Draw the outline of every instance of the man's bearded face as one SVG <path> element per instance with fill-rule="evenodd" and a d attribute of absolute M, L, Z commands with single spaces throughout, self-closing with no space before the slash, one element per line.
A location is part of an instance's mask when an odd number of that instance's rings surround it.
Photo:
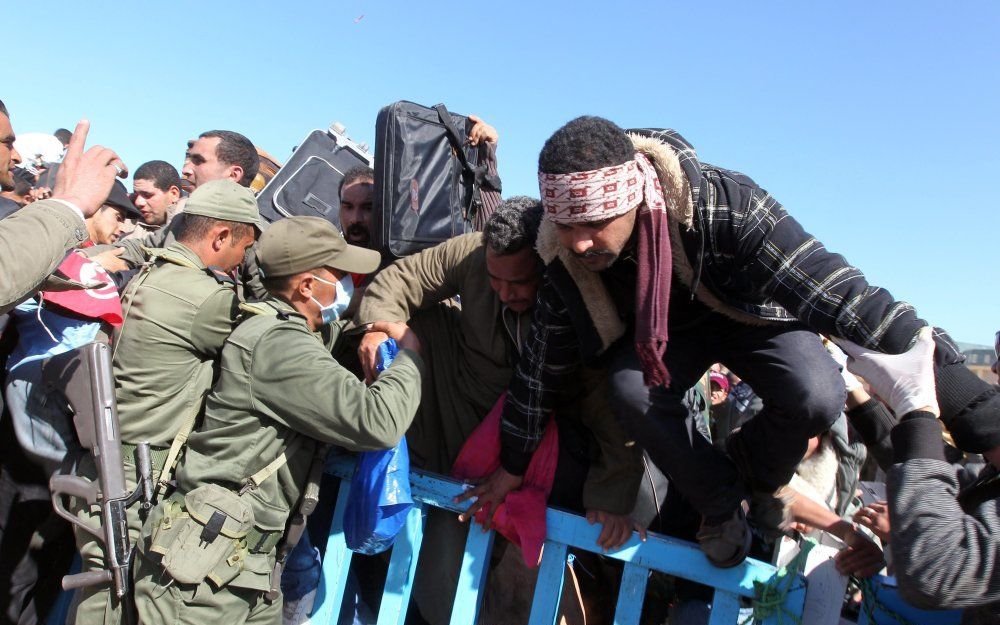
<path fill-rule="evenodd" d="M 349 244 L 367 248 L 371 248 L 371 219 L 373 192 L 373 180 L 358 180 L 344 186 L 341 190 L 340 205 L 340 224 L 345 238 Z"/>
<path fill-rule="evenodd" d="M 569 251 L 585 265 L 589 270 L 597 272 L 608 268 L 617 260 L 628 243 L 634 229 L 637 210 L 632 210 L 619 216 L 596 222 L 584 222 L 568 224 L 555 224 L 560 245 Z"/>

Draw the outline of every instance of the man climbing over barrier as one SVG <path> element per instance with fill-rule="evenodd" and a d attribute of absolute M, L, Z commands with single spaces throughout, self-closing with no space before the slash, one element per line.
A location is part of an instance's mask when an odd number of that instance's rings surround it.
<path fill-rule="evenodd" d="M 704 518 L 698 537 L 704 554 L 718 567 L 736 566 L 746 558 L 751 537 L 743 506 L 748 499 L 757 525 L 775 531 L 787 520 L 787 484 L 811 437 L 827 429 L 844 408 L 845 392 L 836 366 L 825 352 L 816 331 L 889 353 L 905 352 L 923 325 L 912 307 L 867 282 L 863 274 L 807 233 L 768 193 L 744 175 L 700 162 L 690 144 L 672 130 L 641 130 L 628 133 L 604 118 L 581 117 L 566 124 L 546 141 L 539 158 L 539 183 L 546 216 L 536 246 L 547 267 L 532 325 L 504 407 L 502 468 L 464 498 L 478 497 L 469 512 L 499 501 L 519 484 L 560 390 L 571 382 L 580 363 L 603 359 L 610 362 L 611 400 L 618 417 Z M 720 362 L 746 380 L 763 399 L 765 409 L 727 438 L 725 453 L 684 429 L 683 394 L 713 362 Z M 957 440 L 978 435 L 971 447 L 986 449 L 1000 441 L 1000 428 L 987 417 L 1000 402 L 996 389 L 977 379 L 962 364 L 962 356 L 944 333 L 939 332 L 936 370 L 943 420 Z"/>

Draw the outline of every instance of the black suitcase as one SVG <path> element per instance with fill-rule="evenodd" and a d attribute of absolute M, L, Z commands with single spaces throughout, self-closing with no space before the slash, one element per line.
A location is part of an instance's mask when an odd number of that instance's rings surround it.
<path fill-rule="evenodd" d="M 497 173 L 494 146 L 485 143 L 475 147 L 467 145 L 468 133 L 474 124 L 466 117 L 449 113 L 443 104 L 430 108 L 406 101 L 399 101 L 381 109 L 376 120 L 375 183 L 371 231 L 374 247 L 382 252 L 385 262 L 411 254 L 461 234 L 481 229 L 486 219 L 500 201 L 501 184 Z"/>
<path fill-rule="evenodd" d="M 335 123 L 327 130 L 313 130 L 295 150 L 287 162 L 258 194 L 257 199 L 261 216 L 269 222 L 292 216 L 321 216 L 339 228 L 339 196 L 338 187 L 346 172 L 356 166 L 371 166 L 372 158 L 363 144 L 358 144 L 348 138 L 342 125 Z"/>

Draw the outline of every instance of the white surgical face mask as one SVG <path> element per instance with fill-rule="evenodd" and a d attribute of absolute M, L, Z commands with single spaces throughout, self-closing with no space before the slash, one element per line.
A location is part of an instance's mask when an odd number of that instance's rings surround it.
<path fill-rule="evenodd" d="M 323 323 L 328 324 L 339 319 L 341 315 L 345 312 L 349 305 L 353 295 L 354 289 L 353 281 L 349 273 L 335 283 L 311 274 L 313 278 L 321 282 L 335 287 L 336 295 L 334 301 L 327 305 L 320 303 L 315 297 L 311 297 L 312 301 L 316 303 L 320 309 Z"/>

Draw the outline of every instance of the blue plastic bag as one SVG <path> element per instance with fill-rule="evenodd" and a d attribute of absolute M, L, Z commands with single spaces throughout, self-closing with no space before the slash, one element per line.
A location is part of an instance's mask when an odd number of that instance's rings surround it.
<path fill-rule="evenodd" d="M 391 547 L 397 535 L 405 524 L 406 517 L 413 504 L 410 487 L 408 450 L 405 436 L 396 447 L 388 450 L 365 452 L 359 454 L 357 467 L 352 478 L 344 520 L 344 532 L 347 546 L 353 551 L 366 554 L 380 553 Z M 382 372 L 392 361 L 398 352 L 398 348 L 394 340 L 390 339 L 379 345 L 380 361 L 377 369 Z"/>

